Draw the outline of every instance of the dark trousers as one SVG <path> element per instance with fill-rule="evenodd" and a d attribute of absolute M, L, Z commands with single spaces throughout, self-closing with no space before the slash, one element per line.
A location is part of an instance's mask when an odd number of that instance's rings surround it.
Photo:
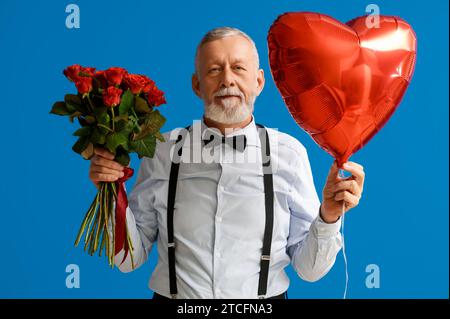
<path fill-rule="evenodd" d="M 267 298 L 265 299 L 287 299 L 287 291 L 279 295 Z M 172 299 L 167 297 L 166 297 L 159 294 L 155 292 L 154 291 L 153 299 Z"/>

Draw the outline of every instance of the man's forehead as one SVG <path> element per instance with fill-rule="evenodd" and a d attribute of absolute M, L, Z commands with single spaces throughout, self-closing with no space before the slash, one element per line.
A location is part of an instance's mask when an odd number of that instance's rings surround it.
<path fill-rule="evenodd" d="M 217 60 L 221 60 L 225 58 L 230 58 L 237 61 L 245 61 L 251 59 L 253 54 L 253 49 L 252 45 L 250 41 L 244 37 L 239 35 L 235 35 L 233 36 L 229 36 L 222 38 L 213 40 L 202 45 L 199 51 L 199 53 L 203 61 Z"/>

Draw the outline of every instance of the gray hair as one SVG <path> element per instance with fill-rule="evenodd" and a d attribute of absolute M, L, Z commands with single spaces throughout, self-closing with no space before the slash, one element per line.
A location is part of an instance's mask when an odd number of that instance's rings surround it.
<path fill-rule="evenodd" d="M 241 36 L 247 39 L 251 44 L 253 48 L 254 54 L 255 56 L 257 69 L 259 69 L 259 57 L 257 49 L 254 41 L 244 32 L 236 28 L 228 27 L 218 27 L 207 32 L 203 37 L 198 45 L 196 49 L 195 58 L 195 71 L 198 76 L 198 59 L 200 48 L 205 44 L 212 41 L 216 40 L 221 39 L 228 36 Z"/>

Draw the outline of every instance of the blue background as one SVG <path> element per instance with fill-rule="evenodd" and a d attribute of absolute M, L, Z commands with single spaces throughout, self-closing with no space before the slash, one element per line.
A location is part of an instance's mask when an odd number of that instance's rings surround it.
<path fill-rule="evenodd" d="M 53 102 L 76 90 L 61 73 L 66 66 L 76 63 L 101 69 L 116 65 L 151 76 L 166 93 L 168 102 L 160 109 L 168 120 L 162 131 L 186 125 L 202 115 L 202 104 L 191 91 L 190 85 L 195 47 L 203 34 L 211 28 L 225 25 L 239 27 L 255 39 L 266 76 L 266 87 L 257 101 L 255 115 L 257 121 L 295 136 L 307 147 L 317 189 L 321 193 L 332 158 L 318 147 L 293 121 L 272 80 L 268 66 L 266 36 L 270 25 L 279 14 L 288 11 L 315 11 L 325 13 L 343 21 L 365 14 L 365 7 L 374 1 L 276 0 L 240 1 L 76 1 L 81 10 L 81 29 L 68 29 L 65 25 L 67 1 L 0 1 L 0 39 L 1 141 L 0 226 L 0 298 L 149 298 L 153 295 L 146 285 L 156 262 L 156 248 L 147 263 L 133 273 L 125 274 L 109 269 L 104 258 L 91 257 L 72 245 L 80 223 L 96 191 L 88 178 L 88 163 L 70 149 L 76 138 L 71 135 L 78 125 L 48 113 Z M 348 298 L 449 298 L 448 217 L 449 210 L 448 185 L 448 110 L 448 0 L 410 1 L 377 1 L 383 15 L 399 15 L 412 25 L 418 37 L 418 57 L 414 77 L 399 108 L 381 132 L 351 159 L 365 166 L 367 178 L 362 202 L 346 216 L 345 232 L 350 276 Z M 344 262 L 340 252 L 334 267 L 326 277 L 315 283 L 304 282 L 288 267 L 291 280 L 289 298 L 341 298 L 344 290 Z M 378 264 L 381 272 L 380 289 L 368 289 L 365 284 L 367 264 Z M 73 263 L 80 266 L 80 289 L 65 288 L 66 266 Z M 134 155 L 131 167 L 137 168 L 139 163 Z M 129 189 L 134 183 L 135 177 L 127 183 Z"/>

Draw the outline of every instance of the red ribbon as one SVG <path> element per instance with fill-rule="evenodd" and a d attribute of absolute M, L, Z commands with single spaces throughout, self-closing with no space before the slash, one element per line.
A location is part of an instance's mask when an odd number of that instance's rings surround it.
<path fill-rule="evenodd" d="M 126 229 L 126 209 L 128 206 L 128 202 L 126 192 L 124 186 L 124 182 L 126 181 L 133 175 L 134 171 L 132 168 L 126 167 L 123 169 L 124 176 L 120 178 L 115 182 L 117 191 L 116 207 L 115 212 L 115 255 L 117 255 L 123 248 L 125 252 L 121 265 L 124 262 L 128 254 L 129 248 Z"/>

